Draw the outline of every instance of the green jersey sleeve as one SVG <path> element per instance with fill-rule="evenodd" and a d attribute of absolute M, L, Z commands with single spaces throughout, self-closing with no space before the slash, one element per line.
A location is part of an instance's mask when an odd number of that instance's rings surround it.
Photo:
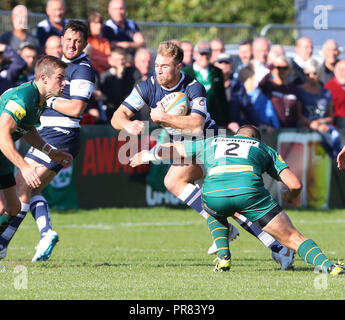
<path fill-rule="evenodd" d="M 3 112 L 5 112 L 9 114 L 15 120 L 17 124 L 20 124 L 23 119 L 26 115 L 27 112 L 25 104 L 20 99 L 16 98 L 13 98 L 8 100 L 4 107 Z"/>
<path fill-rule="evenodd" d="M 266 170 L 269 175 L 273 178 L 277 180 L 278 180 L 279 175 L 282 170 L 289 167 L 278 152 L 272 148 L 266 145 L 268 154 L 267 157 L 267 166 Z"/>

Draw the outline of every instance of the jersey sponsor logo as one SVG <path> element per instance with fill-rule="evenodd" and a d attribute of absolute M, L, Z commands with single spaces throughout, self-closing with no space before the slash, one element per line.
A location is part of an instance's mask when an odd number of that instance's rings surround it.
<path fill-rule="evenodd" d="M 12 100 L 8 101 L 5 107 L 5 109 L 9 111 L 13 114 L 16 115 L 14 116 L 20 120 L 21 120 L 25 117 L 26 113 L 26 110 L 16 102 Z"/>
<path fill-rule="evenodd" d="M 89 99 L 94 89 L 94 83 L 93 83 L 90 81 L 82 79 L 75 79 L 77 80 L 72 80 L 70 86 L 70 95 L 73 96 L 78 96 L 80 97 Z"/>
<path fill-rule="evenodd" d="M 278 155 L 278 159 L 283 163 L 285 163 L 285 162 L 281 155 L 279 153 Z"/>
<path fill-rule="evenodd" d="M 53 130 L 59 132 L 60 132 L 64 134 L 69 135 L 70 134 L 70 130 L 63 129 L 59 127 L 54 127 Z"/>
<path fill-rule="evenodd" d="M 201 111 L 201 112 L 206 114 L 207 113 L 206 106 L 206 98 L 204 97 L 200 97 L 193 99 L 191 103 L 192 109 L 196 110 Z"/>

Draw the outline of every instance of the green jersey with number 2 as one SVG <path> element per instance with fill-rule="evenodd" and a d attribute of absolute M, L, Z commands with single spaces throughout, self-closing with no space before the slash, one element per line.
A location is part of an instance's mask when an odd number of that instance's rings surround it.
<path fill-rule="evenodd" d="M 273 178 L 277 180 L 280 172 L 289 166 L 284 161 L 277 151 L 256 139 L 242 136 L 216 136 L 204 140 L 188 141 L 184 142 L 185 151 L 188 157 L 195 157 L 198 163 L 204 165 L 206 172 L 204 183 L 202 189 L 202 193 L 214 197 L 219 197 L 237 195 L 265 190 L 262 175 L 265 171 Z"/>

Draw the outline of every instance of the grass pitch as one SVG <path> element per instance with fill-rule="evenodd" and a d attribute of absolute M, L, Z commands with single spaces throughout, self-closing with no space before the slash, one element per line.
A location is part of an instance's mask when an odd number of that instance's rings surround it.
<path fill-rule="evenodd" d="M 207 256 L 207 250 L 211 243 L 211 237 L 204 219 L 190 209 L 148 208 L 146 209 L 105 209 L 59 213 L 52 210 L 53 226 L 60 236 L 60 240 L 55 248 L 49 261 L 31 263 L 39 237 L 35 222 L 29 213 L 12 241 L 6 258 L 0 262 L 0 281 L 1 299 L 6 300 L 18 299 L 61 300 L 226 300 L 248 299 L 255 300 L 339 299 L 343 300 L 345 296 L 345 275 L 333 278 L 315 273 L 313 266 L 305 264 L 296 254 L 294 271 L 281 271 L 278 265 L 271 258 L 271 252 L 260 242 L 240 227 L 234 220 L 229 219 L 240 230 L 240 237 L 231 243 L 232 265 L 229 273 L 213 273 L 213 256 Z M 345 261 L 345 211 L 340 210 L 318 211 L 301 211 L 287 210 L 294 224 L 304 235 L 313 239 L 330 259 Z"/>

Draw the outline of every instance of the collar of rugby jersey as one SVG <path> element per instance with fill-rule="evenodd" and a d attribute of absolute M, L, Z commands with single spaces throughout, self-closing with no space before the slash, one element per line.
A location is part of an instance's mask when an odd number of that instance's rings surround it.
<path fill-rule="evenodd" d="M 76 59 L 70 60 L 66 58 L 67 57 L 62 56 L 61 60 L 66 63 L 70 63 L 78 60 L 82 58 L 86 57 L 86 53 L 82 53 L 82 54 L 75 58 Z"/>
<path fill-rule="evenodd" d="M 167 88 L 161 85 L 162 88 L 167 91 L 174 91 L 180 84 L 184 79 L 185 78 L 185 74 L 183 72 L 179 73 L 181 74 L 181 78 L 177 84 L 173 87 L 171 88 Z"/>

